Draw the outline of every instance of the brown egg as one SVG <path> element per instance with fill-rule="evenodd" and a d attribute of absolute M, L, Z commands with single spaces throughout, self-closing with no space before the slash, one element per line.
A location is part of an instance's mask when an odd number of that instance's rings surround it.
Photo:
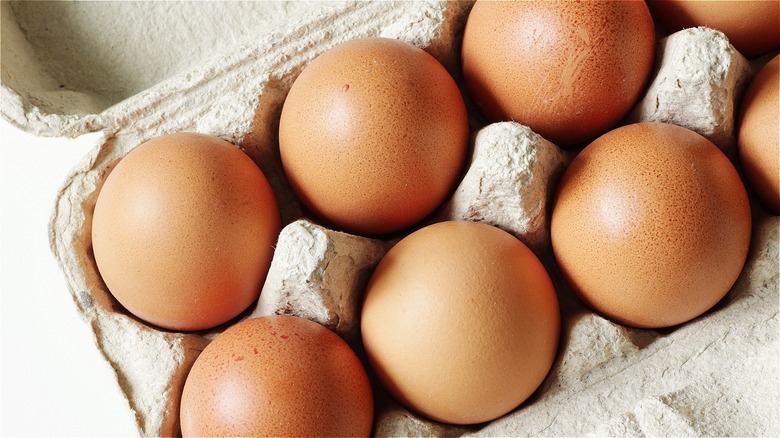
<path fill-rule="evenodd" d="M 270 316 L 245 320 L 227 329 L 200 354 L 187 377 L 182 396 L 180 410 L 181 429 L 184 436 L 260 436 L 264 437 L 311 436 L 343 437 L 368 436 L 371 432 L 373 417 L 373 397 L 368 378 L 360 360 L 340 337 L 317 323 L 301 318 L 286 316 Z"/>
<path fill-rule="evenodd" d="M 97 198 L 92 225 L 93 250 L 99 271 L 108 289 L 128 311 L 147 322 L 168 329 L 189 331 L 214 327 L 235 317 L 257 299 L 271 262 L 273 250 L 280 228 L 279 212 L 273 193 L 263 174 L 251 159 L 235 146 L 216 137 L 190 133 L 177 133 L 163 136 L 141 144 L 120 161 L 107 178 Z"/>
<path fill-rule="evenodd" d="M 562 178 L 553 210 L 551 228 L 553 249 L 561 270 L 574 290 L 585 303 L 609 319 L 634 327 L 653 328 L 673 326 L 695 318 L 713 306 L 728 292 L 740 273 L 746 259 L 751 233 L 751 216 L 745 189 L 733 165 L 717 147 L 697 133 L 674 125 L 658 123 L 643 123 L 620 127 L 598 138 L 578 155 Z"/>
<path fill-rule="evenodd" d="M 695 0 L 648 0 L 650 7 L 661 23 L 671 32 L 691 27 L 704 26 L 719 30 L 725 34 L 733 46 L 745 56 L 750 57 L 763 53 L 780 46 L 780 1 L 776 0 L 715 0 L 711 1 Z"/>
<path fill-rule="evenodd" d="M 550 369 L 556 354 L 560 330 L 560 316 L 556 294 L 546 270 L 530 249 L 511 235 L 497 228 L 473 222 L 443 222 L 426 227 L 407 236 L 388 252 L 377 267 L 368 284 L 362 312 L 361 327 L 364 345 L 373 369 L 388 391 L 406 406 L 434 420 L 457 424 L 479 423 L 494 419 L 516 408 L 539 387 Z"/>
<path fill-rule="evenodd" d="M 479 1 L 475 4 L 468 18 L 463 39 L 462 52 L 463 72 L 470 95 L 487 117 L 493 121 L 513 120 L 524 124 L 553 143 L 565 147 L 589 141 L 608 130 L 629 112 L 643 91 L 653 64 L 655 45 L 655 35 L 651 16 L 644 1 Z"/>
<path fill-rule="evenodd" d="M 451 191 L 464 163 L 468 139 L 468 126 L 465 106 L 456 84 L 441 64 L 425 51 L 400 41 L 382 38 L 364 38 L 343 43 L 325 52 L 309 64 L 296 80 L 284 104 L 279 127 L 280 147 L 284 169 L 295 192 L 310 210 L 336 228 L 360 234 L 378 234 L 396 231 L 418 222 L 434 210 Z"/>
<path fill-rule="evenodd" d="M 746 91 L 740 110 L 740 119 L 738 127 L 738 147 L 740 159 L 747 179 L 767 207 L 776 214 L 780 214 L 780 58 L 778 54 L 755 77 Z"/>

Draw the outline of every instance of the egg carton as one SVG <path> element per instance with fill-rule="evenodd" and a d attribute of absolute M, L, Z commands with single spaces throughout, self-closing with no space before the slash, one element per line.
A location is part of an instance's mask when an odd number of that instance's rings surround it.
<path fill-rule="evenodd" d="M 91 327 L 97 347 L 113 369 L 142 435 L 178 435 L 178 403 L 186 374 L 202 349 L 231 323 L 259 315 L 292 314 L 317 321 L 341 335 L 360 353 L 358 307 L 368 275 L 396 240 L 373 239 L 330 230 L 305 216 L 281 169 L 277 133 L 281 107 L 293 81 L 310 60 L 336 44 L 363 36 L 384 36 L 409 42 L 431 53 L 448 69 L 462 89 L 457 49 L 472 2 L 299 2 L 2 2 L 2 117 L 24 130 L 42 136 L 77 136 L 91 133 L 95 146 L 67 177 L 56 200 L 49 228 L 51 248 L 63 271 L 78 312 Z M 550 250 L 548 213 L 555 184 L 573 155 L 514 122 L 486 124 L 464 93 L 469 111 L 472 134 L 471 157 L 460 182 L 444 205 L 420 225 L 454 219 L 484 222 L 505 229 L 532 247 L 553 277 L 561 306 L 563 330 L 558 358 L 539 390 L 516 410 L 492 422 L 471 426 L 448 426 L 415 415 L 393 401 L 375 381 L 377 402 L 374 434 L 380 436 L 517 435 L 776 435 L 780 433 L 778 346 L 778 218 L 767 215 L 750 192 L 755 223 L 748 262 L 733 289 L 714 309 L 686 324 L 662 330 L 639 330 L 615 324 L 586 309 L 561 279 Z M 177 333 L 148 326 L 127 312 L 109 293 L 97 270 L 91 245 L 91 219 L 98 191 L 115 164 L 142 141 L 176 131 L 194 131 L 218 136 L 242 148 L 265 173 L 279 202 L 284 226 L 260 300 L 233 322 L 201 333 Z M 644 96 L 624 122 L 663 121 L 678 124 L 700 132 L 734 158 L 734 109 L 747 82 L 766 57 L 749 63 L 720 32 L 698 27 L 659 37 L 656 65 Z"/>

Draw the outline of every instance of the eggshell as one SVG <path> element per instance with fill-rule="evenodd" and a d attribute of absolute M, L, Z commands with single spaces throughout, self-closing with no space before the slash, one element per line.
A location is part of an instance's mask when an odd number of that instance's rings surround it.
<path fill-rule="evenodd" d="M 430 225 L 407 236 L 389 251 L 377 267 L 368 284 L 362 312 L 362 332 L 364 344 L 371 366 L 390 393 L 408 407 L 434 420 L 457 424 L 479 423 L 497 418 L 518 406 L 534 392 L 548 373 L 556 354 L 560 329 L 560 315 L 556 294 L 548 274 L 530 249 L 508 233 L 492 226 L 473 222 L 451 221 Z"/>
<path fill-rule="evenodd" d="M 697 317 L 717 303 L 731 288 L 741 271 L 746 259 L 751 233 L 751 214 L 745 189 L 733 165 L 717 147 L 700 135 L 682 127 L 659 123 L 639 123 L 618 128 L 598 138 L 577 156 L 561 180 L 552 215 L 551 232 L 554 252 L 561 270 L 575 291 L 586 304 L 614 321 L 635 327 L 650 328 L 673 326 Z"/>
<path fill-rule="evenodd" d="M 767 207 L 776 214 L 780 214 L 780 70 L 780 55 L 772 59 L 756 76 L 748 87 L 741 105 L 738 133 L 738 147 L 740 159 L 747 179 Z"/>
<path fill-rule="evenodd" d="M 733 46 L 747 57 L 755 56 L 780 46 L 780 0 L 717 0 L 713 1 L 699 0 L 648 0 L 648 4 L 661 23 L 671 32 L 691 27 L 704 26 L 719 30 L 725 34 Z"/>
<path fill-rule="evenodd" d="M 363 38 L 343 43 L 325 52 L 310 63 L 295 81 L 284 103 L 279 126 L 280 151 L 284 169 L 295 192 L 310 210 L 336 228 L 359 234 L 378 234 L 396 231 L 416 223 L 434 210 L 452 190 L 465 160 L 468 138 L 468 125 L 465 105 L 456 84 L 441 64 L 426 52 L 407 43 L 385 38 Z"/>
<path fill-rule="evenodd" d="M 128 311 L 147 322 L 168 329 L 188 331 L 214 327 L 235 317 L 257 299 L 272 259 L 274 245 L 280 229 L 279 211 L 272 191 L 263 174 L 251 159 L 235 146 L 216 137 L 191 133 L 175 133 L 145 142 L 125 156 L 110 173 L 98 195 L 92 222 L 93 251 L 100 274 L 111 293 Z"/>
<path fill-rule="evenodd" d="M 477 1 L 470 13 L 463 36 L 462 53 L 463 72 L 470 95 L 486 116 L 493 121 L 511 120 L 524 124 L 558 146 L 565 147 L 592 140 L 609 129 L 628 113 L 643 91 L 652 67 L 655 48 L 655 32 L 649 11 L 644 1 L 584 1 L 580 2 L 518 1 Z"/>
<path fill-rule="evenodd" d="M 183 436 L 344 436 L 369 436 L 373 420 L 373 397 L 366 372 L 356 355 L 340 337 L 317 323 L 302 318 L 287 316 L 269 316 L 245 320 L 227 329 L 200 354 L 188 376 L 183 390 L 180 413 Z"/>

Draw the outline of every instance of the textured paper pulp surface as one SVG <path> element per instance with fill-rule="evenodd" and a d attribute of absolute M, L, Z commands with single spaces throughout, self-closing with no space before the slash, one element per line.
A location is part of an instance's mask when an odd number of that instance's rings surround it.
<path fill-rule="evenodd" d="M 187 130 L 217 135 L 241 147 L 264 170 L 279 200 L 286 229 L 262 295 L 266 300 L 242 316 L 277 312 L 286 306 L 337 331 L 349 341 L 354 322 L 338 324 L 328 310 L 342 302 L 353 302 L 369 271 L 392 243 L 337 233 L 300 220 L 302 212 L 280 169 L 276 132 L 281 105 L 295 77 L 312 58 L 337 43 L 362 36 L 386 36 L 410 42 L 435 55 L 457 79 L 457 49 L 470 2 L 402 2 L 264 2 L 102 3 L 2 3 L 2 115 L 24 130 L 46 136 L 102 132 L 94 147 L 66 180 L 54 207 L 50 228 L 51 247 L 61 266 L 78 310 L 94 332 L 96 345 L 114 370 L 143 435 L 178 434 L 178 403 L 184 378 L 200 351 L 225 327 L 194 334 L 168 332 L 149 327 L 128 314 L 107 291 L 98 274 L 91 251 L 91 214 L 101 185 L 117 161 L 144 140 L 171 132 Z M 768 216 L 754 201 L 754 234 L 748 262 L 734 289 L 713 310 L 687 324 L 663 330 L 637 330 L 614 324 L 585 309 L 559 278 L 554 264 L 546 265 L 556 281 L 564 320 L 559 355 L 547 379 L 534 396 L 515 411 L 490 423 L 466 427 L 449 426 L 427 421 L 407 412 L 379 390 L 375 431 L 379 435 L 638 435 L 780 435 L 780 384 L 778 326 L 778 234 L 780 219 Z M 741 77 L 713 84 L 708 89 L 728 88 L 734 95 L 752 72 L 728 53 Z M 319 289 L 285 294 L 313 272 L 318 272 Z M 352 296 L 328 296 L 336 287 L 351 291 Z M 472 108 L 473 132 L 484 124 Z M 48 29 L 43 23 L 55 16 L 62 25 Z M 459 190 L 463 194 L 474 192 L 466 177 Z M 548 197 L 549 186 L 529 191 Z M 701 111 L 723 104 L 706 102 Z M 551 173 L 545 173 L 545 184 L 553 184 Z M 510 174 L 497 169 L 491 176 Z"/>

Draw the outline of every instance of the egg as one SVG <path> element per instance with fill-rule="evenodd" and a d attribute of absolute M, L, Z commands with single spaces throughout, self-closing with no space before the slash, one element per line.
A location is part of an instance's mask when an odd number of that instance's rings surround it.
<path fill-rule="evenodd" d="M 492 121 L 514 121 L 524 124 L 558 146 L 567 147 L 592 140 L 612 127 L 629 112 L 645 88 L 653 64 L 656 41 L 652 18 L 644 1 L 488 1 L 478 0 L 469 14 L 462 41 L 462 68 L 469 94 L 483 113 Z"/>
<path fill-rule="evenodd" d="M 780 46 L 780 0 L 731 0 L 727 1 L 719 0 L 708 1 L 698 0 L 648 0 L 650 7 L 661 23 L 671 32 L 691 27 L 704 26 L 716 29 L 724 33 L 732 45 L 745 56 L 752 57 L 763 53 Z"/>
<path fill-rule="evenodd" d="M 296 79 L 284 103 L 279 126 L 279 145 L 284 170 L 295 192 L 306 207 L 332 227 L 353 233 L 373 235 L 398 231 L 420 221 L 434 210 L 452 190 L 464 164 L 469 133 L 465 104 L 453 79 L 440 63 L 426 52 L 408 43 L 386 38 L 362 38 L 339 44 L 314 59 Z"/>
<path fill-rule="evenodd" d="M 584 149 L 573 161 L 560 181 L 551 219 L 551 234 L 554 253 L 563 274 L 583 302 L 607 318 L 622 324 L 643 328 L 658 328 L 678 325 L 701 315 L 724 297 L 739 276 L 746 259 L 751 233 L 751 214 L 745 189 L 733 165 L 717 147 L 699 134 L 676 125 L 657 123 L 639 123 L 618 128 L 600 137 Z"/>
<path fill-rule="evenodd" d="M 262 436 L 267 437 L 310 436 L 370 436 L 373 420 L 373 395 L 364 367 L 352 350 L 339 336 L 315 322 L 293 316 L 268 316 L 245 320 L 228 328 L 203 350 L 188 374 L 183 390 L 180 407 L 180 423 L 183 436 Z"/>
<path fill-rule="evenodd" d="M 280 230 L 279 212 L 274 195 L 262 172 L 248 156 L 232 144 L 213 136 L 191 133 L 175 133 L 152 139 L 136 147 L 120 161 L 106 179 L 98 195 L 92 219 L 92 247 L 99 272 L 110 292 L 130 313 L 147 322 L 166 329 L 188 331 L 210 328 L 232 319 L 257 300 L 272 258 L 274 245 Z"/>
<path fill-rule="evenodd" d="M 494 419 L 516 408 L 538 388 L 549 371 L 556 355 L 560 331 L 560 314 L 556 294 L 546 270 L 529 248 L 507 232 L 485 224 L 461 221 L 432 224 L 407 236 L 391 249 L 380 262 L 367 285 L 361 318 L 361 333 L 370 365 L 384 386 L 399 401 L 416 412 L 434 420 L 456 424 L 480 423 Z"/>
<path fill-rule="evenodd" d="M 780 214 L 780 70 L 780 55 L 773 58 L 756 76 L 748 87 L 741 104 L 738 126 L 738 148 L 740 160 L 746 177 L 765 205 L 776 214 Z"/>

